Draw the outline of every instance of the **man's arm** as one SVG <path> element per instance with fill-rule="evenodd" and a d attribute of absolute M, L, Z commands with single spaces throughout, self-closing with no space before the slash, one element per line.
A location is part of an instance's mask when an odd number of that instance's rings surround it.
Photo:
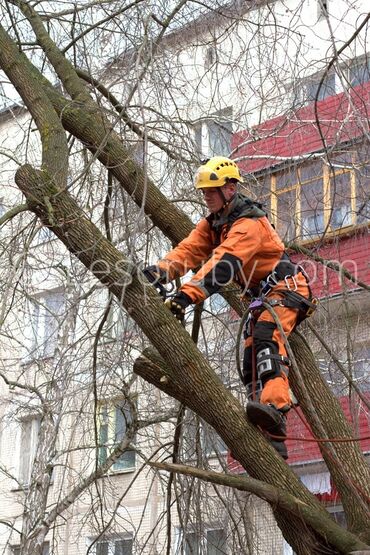
<path fill-rule="evenodd" d="M 202 219 L 191 233 L 161 260 L 158 263 L 159 268 L 167 274 L 169 281 L 185 275 L 188 271 L 194 269 L 206 261 L 212 252 L 213 248 L 213 240 L 209 224 L 206 219 Z"/>

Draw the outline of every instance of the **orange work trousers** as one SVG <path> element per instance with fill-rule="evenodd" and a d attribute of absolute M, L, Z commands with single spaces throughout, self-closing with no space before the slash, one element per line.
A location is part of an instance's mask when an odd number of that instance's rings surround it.
<path fill-rule="evenodd" d="M 256 369 L 256 357 L 259 351 L 270 345 L 275 353 L 287 358 L 287 352 L 285 343 L 271 313 L 265 308 L 254 321 L 252 335 L 247 335 L 245 343 L 244 370 L 245 384 L 250 385 L 249 381 L 255 381 L 259 376 L 253 376 L 253 365 Z M 276 372 L 262 384 L 262 390 L 259 401 L 264 404 L 273 404 L 277 409 L 288 408 L 292 403 L 290 393 L 288 377 L 288 367 L 275 362 Z M 306 279 L 302 273 L 298 273 L 294 278 L 289 278 L 278 283 L 267 296 L 265 300 L 278 299 L 284 299 L 283 290 L 291 289 L 308 299 L 311 295 Z M 287 337 L 297 325 L 299 309 L 277 306 L 272 307 L 276 314 Z"/>

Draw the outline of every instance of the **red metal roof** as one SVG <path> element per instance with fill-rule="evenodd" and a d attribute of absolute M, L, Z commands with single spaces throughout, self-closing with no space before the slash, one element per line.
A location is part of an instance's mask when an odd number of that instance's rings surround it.
<path fill-rule="evenodd" d="M 288 415 L 287 430 L 287 436 L 291 438 L 286 441 L 289 457 L 287 461 L 288 464 L 297 464 L 321 461 L 322 457 L 318 444 L 314 439 L 310 430 L 302 414 L 301 410 L 298 408 L 295 410 L 291 410 Z M 370 452 L 370 414 L 368 409 L 360 399 L 356 398 L 356 412 L 357 424 L 354 425 L 350 410 L 349 399 L 347 396 L 339 399 L 340 404 L 348 421 L 353 425 L 353 436 L 361 438 L 360 445 L 363 452 Z M 228 460 L 228 467 L 231 472 L 238 473 L 244 472 L 239 462 L 234 460 L 229 453 Z M 370 400 L 370 392 L 363 395 Z"/>
<path fill-rule="evenodd" d="M 251 173 L 282 163 L 281 157 L 288 158 L 319 151 L 326 147 L 349 141 L 362 136 L 369 132 L 370 101 L 370 82 L 357 86 L 345 92 L 328 97 L 316 103 L 316 112 L 314 102 L 296 111 L 267 121 L 253 128 L 249 131 L 242 131 L 233 135 L 232 146 L 233 151 L 238 145 L 248 142 L 234 153 L 233 158 L 248 157 L 239 163 L 242 169 Z M 265 157 L 252 159 L 254 156 Z"/>

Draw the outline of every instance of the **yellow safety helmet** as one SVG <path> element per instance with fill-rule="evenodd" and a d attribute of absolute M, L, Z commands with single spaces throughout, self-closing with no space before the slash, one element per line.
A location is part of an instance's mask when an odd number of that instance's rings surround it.
<path fill-rule="evenodd" d="M 195 175 L 195 188 L 198 189 L 216 187 L 221 187 L 227 183 L 230 179 L 234 179 L 240 182 L 244 182 L 236 163 L 232 160 L 226 157 L 216 156 L 208 160 L 200 166 Z"/>

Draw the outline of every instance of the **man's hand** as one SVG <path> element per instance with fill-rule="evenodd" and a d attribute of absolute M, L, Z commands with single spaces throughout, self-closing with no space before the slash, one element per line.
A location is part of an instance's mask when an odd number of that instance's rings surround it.
<path fill-rule="evenodd" d="M 148 281 L 152 284 L 154 285 L 159 284 L 165 284 L 167 281 L 167 273 L 158 266 L 156 265 L 151 265 L 149 266 L 148 266 L 143 269 L 143 273 Z"/>
<path fill-rule="evenodd" d="M 185 311 L 188 306 L 193 302 L 191 298 L 187 295 L 181 291 L 178 291 L 172 299 L 168 299 L 165 304 L 177 319 L 181 322 L 183 322 L 185 315 Z"/>

